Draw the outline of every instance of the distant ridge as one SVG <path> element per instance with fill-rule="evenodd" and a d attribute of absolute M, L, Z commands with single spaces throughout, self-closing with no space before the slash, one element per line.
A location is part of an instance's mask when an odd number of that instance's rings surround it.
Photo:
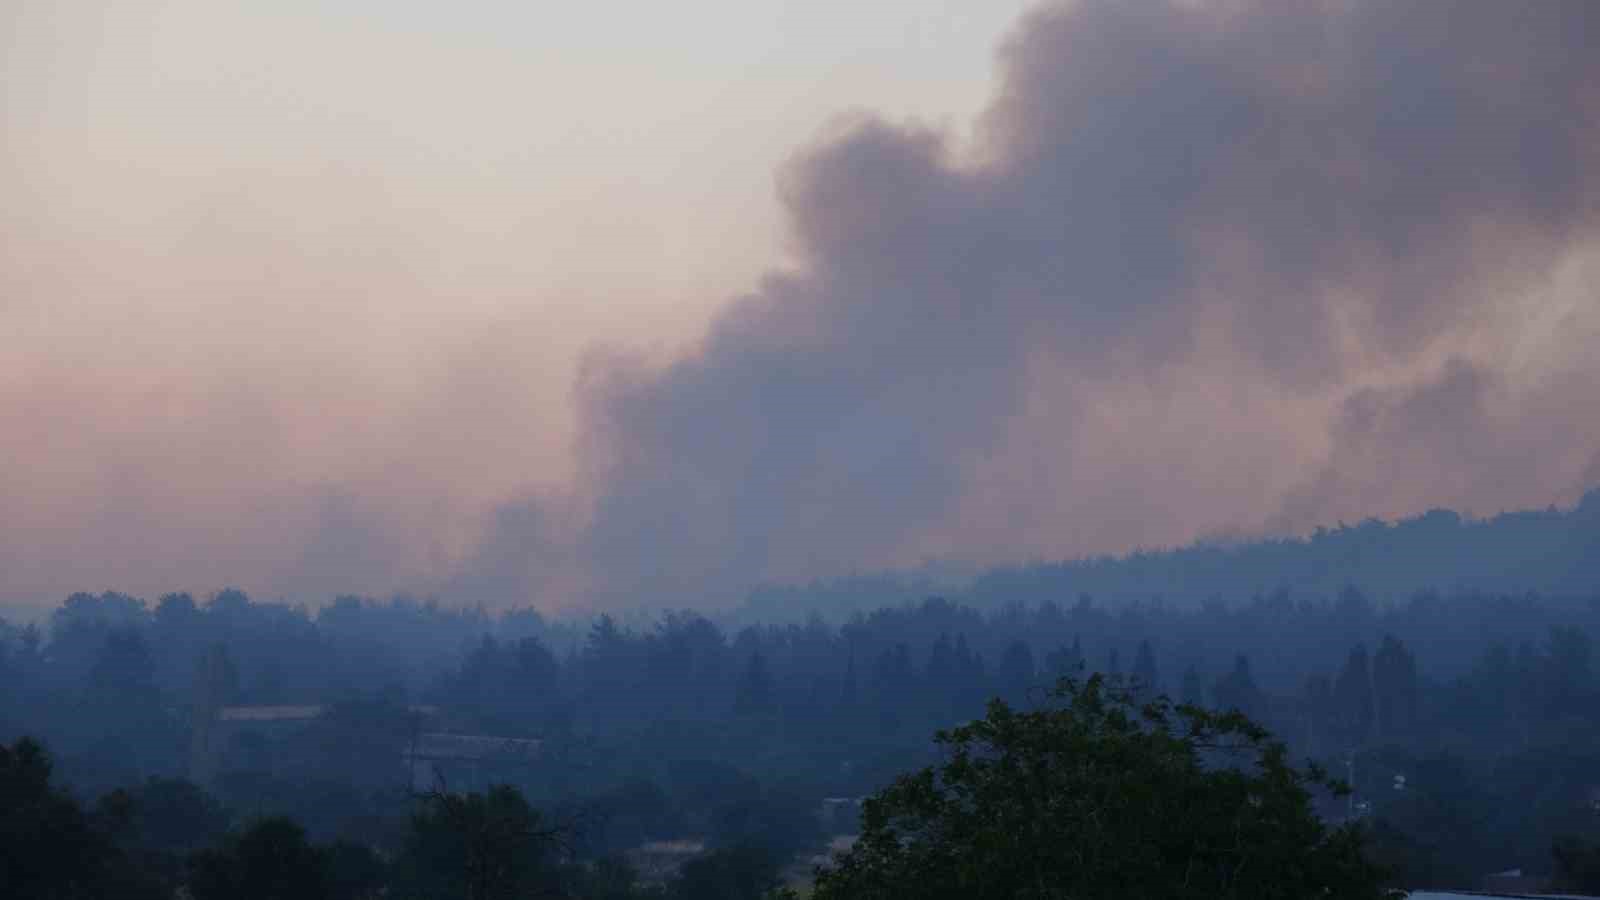
<path fill-rule="evenodd" d="M 1334 597 L 1352 586 L 1378 603 L 1398 603 L 1420 593 L 1509 593 L 1600 598 L 1600 487 L 1589 491 L 1574 508 L 1507 512 L 1481 519 L 1467 519 L 1453 511 L 1438 509 L 1391 523 L 1376 519 L 1319 529 L 1307 536 L 1222 544 L 1199 542 L 1183 548 L 991 568 L 962 584 L 943 583 L 919 574 L 876 573 L 802 585 L 762 587 L 749 595 L 738 615 L 768 622 L 797 619 L 816 613 L 831 618 L 921 599 L 932 594 L 985 610 L 1013 603 L 1035 604 L 1048 600 L 1066 606 L 1083 594 L 1110 605 L 1159 602 L 1169 604 L 1238 603 L 1259 595 L 1287 592 L 1291 597 Z"/>

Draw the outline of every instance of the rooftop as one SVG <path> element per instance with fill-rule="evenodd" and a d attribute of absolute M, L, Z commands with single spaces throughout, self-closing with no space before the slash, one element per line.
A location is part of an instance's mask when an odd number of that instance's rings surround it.
<path fill-rule="evenodd" d="M 283 705 L 281 706 L 242 706 L 224 707 L 219 710 L 218 717 L 220 721 L 297 721 L 315 719 L 323 713 L 324 707 L 320 705 Z"/>
<path fill-rule="evenodd" d="M 537 756 L 542 746 L 542 741 L 535 739 L 523 739 L 484 735 L 468 735 L 441 733 L 425 733 L 418 736 L 408 755 L 416 758 L 443 760 L 450 759 L 471 760 L 490 759 L 513 760 L 527 760 Z"/>

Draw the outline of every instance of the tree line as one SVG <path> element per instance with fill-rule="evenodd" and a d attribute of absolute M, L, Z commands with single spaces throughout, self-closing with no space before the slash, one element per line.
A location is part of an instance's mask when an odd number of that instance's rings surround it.
<path fill-rule="evenodd" d="M 116 592 L 68 597 L 43 626 L 0 625 L 0 740 L 36 737 L 51 751 L 57 779 L 84 798 L 184 779 L 195 722 L 197 670 L 220 651 L 224 704 L 322 704 L 326 714 L 293 736 L 241 734 L 207 795 L 236 830 L 255 817 L 288 816 L 318 845 L 344 840 L 394 856 L 403 846 L 412 803 L 402 753 L 416 704 L 437 706 L 453 732 L 541 739 L 542 764 L 509 780 L 534 808 L 584 821 L 573 852 L 592 862 L 657 839 L 705 838 L 708 849 L 762 847 L 781 863 L 817 851 L 830 835 L 814 814 L 822 798 L 866 796 L 940 757 L 931 734 L 979 719 L 995 697 L 1026 713 L 1062 678 L 1103 674 L 1147 700 L 1163 694 L 1199 710 L 1237 710 L 1277 735 L 1292 759 L 1311 761 L 1353 783 L 1354 793 L 1322 814 L 1366 823 L 1376 853 L 1412 884 L 1470 886 L 1489 868 L 1555 872 L 1555 846 L 1576 869 L 1600 836 L 1600 716 L 1591 642 L 1600 620 L 1596 596 L 1419 592 L 1400 602 L 1379 602 L 1353 584 L 1329 596 L 1286 589 L 1183 606 L 1158 599 L 1112 603 L 1084 594 L 982 608 L 933 596 L 827 620 L 747 625 L 693 611 L 557 622 L 525 609 L 496 615 L 407 599 L 340 598 L 319 609 L 257 600 L 230 589 L 202 599 L 172 593 L 151 603 Z"/>

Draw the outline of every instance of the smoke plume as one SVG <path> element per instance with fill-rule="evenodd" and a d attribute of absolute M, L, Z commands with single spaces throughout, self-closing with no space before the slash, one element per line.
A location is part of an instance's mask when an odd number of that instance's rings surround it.
<path fill-rule="evenodd" d="M 870 116 L 851 119 L 794 159 L 780 178 L 799 262 L 726 310 L 694 352 L 664 367 L 613 359 L 594 363 L 580 390 L 588 517 L 577 546 L 597 595 L 674 600 L 724 595 L 752 582 L 915 562 L 933 555 L 986 559 L 1108 551 L 1174 543 L 1221 528 L 1301 528 L 1338 516 L 1393 515 L 1451 503 L 1479 511 L 1575 498 L 1600 436 L 1592 402 L 1600 361 L 1579 349 L 1562 357 L 1561 337 L 1596 325 L 1594 280 L 1558 277 L 1564 269 L 1594 265 L 1600 205 L 1600 9 L 1578 3 L 1079 3 L 1043 8 L 1025 19 L 1000 52 L 1000 86 L 972 139 Z M 1529 323 L 1560 307 L 1568 321 L 1541 333 Z"/>
<path fill-rule="evenodd" d="M 1041 7 L 1018 23 L 998 52 L 994 95 L 969 132 L 855 112 L 820 135 L 777 174 L 792 252 L 683 350 L 635 349 L 625 341 L 549 356 L 535 341 L 547 323 L 537 313 L 476 328 L 394 311 L 432 273 L 418 310 L 482 285 L 445 274 L 491 272 L 470 254 L 448 269 L 428 270 L 430 247 L 374 237 L 374 222 L 402 218 L 397 182 L 370 184 L 366 212 L 338 226 L 295 233 L 293 278 L 275 265 L 219 266 L 185 275 L 196 299 L 167 331 L 106 317 L 105 335 L 142 328 L 143 344 L 111 341 L 46 365 L 0 359 L 0 418 L 22 463 L 0 474 L 0 560 L 9 600 L 69 569 L 82 587 L 203 589 L 227 583 L 316 601 L 337 591 L 411 588 L 455 600 L 545 607 L 725 603 L 760 581 L 801 580 L 931 560 L 976 564 L 1165 546 L 1219 533 L 1291 532 L 1345 520 L 1450 506 L 1475 513 L 1574 501 L 1600 472 L 1600 7 L 1589 0 L 1084 0 Z M 47 216 L 1 218 L 0 321 L 48 343 L 58 324 L 47 297 L 81 293 L 99 270 L 139 271 L 129 247 L 102 242 L 91 266 L 27 243 L 53 233 Z M 281 258 L 252 244 L 232 196 L 173 238 L 201 259 Z M 293 200 L 252 198 L 271 215 L 293 222 Z M 498 210 L 496 235 L 517 233 L 486 187 L 479 206 Z M 183 345 L 199 326 L 223 336 L 198 350 Z M 262 311 L 304 307 L 293 329 Z M 206 304 L 217 293 L 250 298 L 224 310 Z M 544 414 L 555 402 L 572 412 L 570 429 Z"/>

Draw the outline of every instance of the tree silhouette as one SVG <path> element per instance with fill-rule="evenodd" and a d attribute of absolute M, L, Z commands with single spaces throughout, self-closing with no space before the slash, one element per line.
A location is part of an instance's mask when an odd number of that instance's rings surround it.
<path fill-rule="evenodd" d="M 1391 741 L 1411 730 L 1416 723 L 1418 700 L 1417 671 L 1414 657 L 1404 644 L 1391 635 L 1386 635 L 1372 661 L 1372 679 L 1375 704 L 1375 718 L 1378 734 Z"/>
<path fill-rule="evenodd" d="M 1241 654 L 1236 657 L 1234 667 L 1228 675 L 1218 681 L 1213 690 L 1217 708 L 1222 711 L 1235 711 L 1248 716 L 1255 716 L 1260 714 L 1263 703 L 1263 696 L 1252 675 L 1248 657 Z"/>
<path fill-rule="evenodd" d="M 772 713 L 774 706 L 774 685 L 764 657 L 761 652 L 757 651 L 751 654 L 739 679 L 736 689 L 735 714 L 741 716 L 757 716 Z"/>
<path fill-rule="evenodd" d="M 1345 741 L 1352 746 L 1359 746 L 1365 743 L 1371 734 L 1375 713 L 1368 656 L 1365 645 L 1357 644 L 1351 651 L 1334 685 L 1334 699 L 1339 728 Z"/>
<path fill-rule="evenodd" d="M 1216 714 L 1157 701 L 1137 707 L 1129 695 L 1097 675 L 1081 685 L 1064 682 L 1050 708 L 1020 713 L 995 700 L 984 719 L 936 736 L 947 762 L 903 776 L 864 804 L 862 833 L 855 846 L 817 874 L 816 900 L 888 900 L 892 898 L 1118 898 L 1131 897 L 1208 898 L 1309 897 L 1380 898 L 1383 874 L 1364 858 L 1360 830 L 1325 826 L 1313 808 L 1310 790 L 1331 787 L 1319 771 L 1290 768 L 1285 747 L 1240 713 Z"/>
<path fill-rule="evenodd" d="M 41 744 L 27 737 L 10 746 L 0 744 L 0 857 L 0 884 L 6 897 L 18 900 L 92 900 L 109 897 L 143 900 L 163 897 L 171 891 L 133 863 L 115 839 L 117 834 L 126 830 L 132 809 L 125 793 L 110 794 L 93 812 L 85 811 L 70 795 L 51 784 L 52 762 Z"/>
<path fill-rule="evenodd" d="M 1194 665 L 1189 665 L 1184 672 L 1180 699 L 1182 703 L 1197 707 L 1202 707 L 1206 706 L 1204 692 L 1203 681 L 1198 670 Z"/>
<path fill-rule="evenodd" d="M 219 848 L 199 851 L 191 859 L 189 889 L 195 900 L 330 900 L 334 897 L 326 859 L 320 851 L 308 842 L 304 828 L 287 818 L 271 817 L 256 821 L 241 833 L 230 838 Z"/>
<path fill-rule="evenodd" d="M 1036 676 L 1034 656 L 1028 644 L 1021 640 L 1014 640 L 1007 647 L 1001 658 L 996 674 L 1001 695 L 1011 704 L 1022 704 L 1029 689 L 1033 685 Z"/>
<path fill-rule="evenodd" d="M 1133 683 L 1138 690 L 1153 694 L 1160 691 L 1159 675 L 1152 648 L 1149 640 L 1141 640 L 1138 646 L 1134 666 L 1132 672 Z"/>
<path fill-rule="evenodd" d="M 567 848 L 570 829 L 546 824 L 518 790 L 508 785 L 496 785 L 484 793 L 453 794 L 440 789 L 423 795 L 397 865 L 397 896 L 443 900 L 509 900 L 554 892 L 556 881 L 551 864 L 557 851 Z"/>

